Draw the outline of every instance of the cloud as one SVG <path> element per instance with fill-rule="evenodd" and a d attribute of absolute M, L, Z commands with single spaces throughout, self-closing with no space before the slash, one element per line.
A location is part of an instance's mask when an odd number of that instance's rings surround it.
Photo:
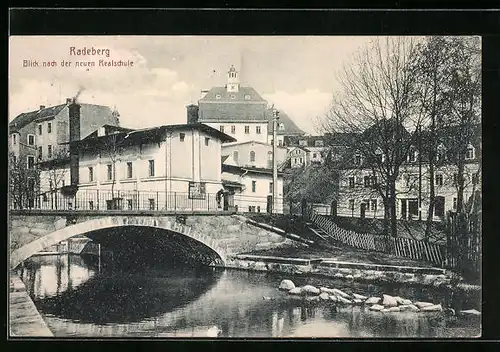
<path fill-rule="evenodd" d="M 315 133 L 316 122 L 317 118 L 323 117 L 327 111 L 328 107 L 331 102 L 332 97 L 331 93 L 321 91 L 317 89 L 308 89 L 297 93 L 290 93 L 283 91 L 276 91 L 276 93 L 264 95 L 264 97 L 271 105 L 274 104 L 277 108 L 282 109 L 289 115 L 298 126 L 308 133 Z"/>

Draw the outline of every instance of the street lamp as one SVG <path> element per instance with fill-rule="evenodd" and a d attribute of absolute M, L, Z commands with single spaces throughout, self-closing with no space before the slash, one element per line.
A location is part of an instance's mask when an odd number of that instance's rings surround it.
<path fill-rule="evenodd" d="M 272 155 L 273 167 L 273 188 L 272 201 L 273 199 L 272 208 L 272 213 L 277 213 L 277 198 L 278 194 L 277 175 L 277 160 L 276 156 L 277 150 L 277 141 L 276 143 L 277 135 L 277 123 L 279 119 L 279 112 L 277 109 L 273 109 L 273 143 L 272 147 L 273 147 Z"/>

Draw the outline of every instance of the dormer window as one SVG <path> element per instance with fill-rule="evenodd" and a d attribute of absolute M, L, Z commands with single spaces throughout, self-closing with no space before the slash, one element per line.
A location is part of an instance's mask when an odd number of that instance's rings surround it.
<path fill-rule="evenodd" d="M 475 158 L 475 148 L 470 144 L 468 144 L 466 151 L 465 158 L 466 160 L 470 160 Z"/>
<path fill-rule="evenodd" d="M 232 93 L 230 97 L 232 98 L 230 99 L 234 99 L 237 97 L 233 94 Z"/>
<path fill-rule="evenodd" d="M 417 151 L 412 149 L 412 150 L 409 151 L 407 159 L 408 162 L 415 162 L 417 161 L 418 153 Z"/>
<path fill-rule="evenodd" d="M 216 94 L 216 99 L 219 99 L 217 100 L 221 99 L 221 95 L 220 94 Z"/>
<path fill-rule="evenodd" d="M 283 123 L 279 123 L 278 127 L 280 131 L 284 131 L 285 129 L 285 127 Z"/>
<path fill-rule="evenodd" d="M 246 95 L 244 96 L 245 100 L 250 100 L 251 98 L 251 96 L 250 95 Z"/>
<path fill-rule="evenodd" d="M 299 142 L 299 146 L 307 146 L 307 140 L 300 140 Z"/>

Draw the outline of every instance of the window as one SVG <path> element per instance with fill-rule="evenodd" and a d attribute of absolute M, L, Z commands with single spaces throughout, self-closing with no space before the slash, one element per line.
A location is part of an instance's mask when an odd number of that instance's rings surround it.
<path fill-rule="evenodd" d="M 416 150 L 410 150 L 408 156 L 407 160 L 410 162 L 415 162 L 417 160 L 417 156 L 418 154 Z"/>
<path fill-rule="evenodd" d="M 255 206 L 250 206 L 248 207 L 249 211 L 250 212 L 255 212 Z"/>
<path fill-rule="evenodd" d="M 313 153 L 313 158 L 316 158 L 317 156 L 317 154 L 315 153 Z"/>
<path fill-rule="evenodd" d="M 127 178 L 129 178 L 129 179 L 133 177 L 133 173 L 132 162 L 127 162 Z"/>
<path fill-rule="evenodd" d="M 132 210 L 133 208 L 133 200 L 131 199 L 127 199 L 127 204 L 128 210 Z"/>
<path fill-rule="evenodd" d="M 113 168 L 112 164 L 108 164 L 107 167 L 107 180 L 112 180 L 113 178 Z"/>
<path fill-rule="evenodd" d="M 224 126 L 222 125 L 221 124 L 219 128 L 220 132 L 224 133 Z"/>
<path fill-rule="evenodd" d="M 269 185 L 269 193 L 271 193 L 272 195 L 273 191 L 273 182 L 270 182 Z"/>
<path fill-rule="evenodd" d="M 436 161 L 438 162 L 442 162 L 446 160 L 446 152 L 445 148 L 443 144 L 440 144 L 437 149 L 436 157 Z"/>
<path fill-rule="evenodd" d="M 453 181 L 453 186 L 456 186 L 458 182 L 458 175 L 459 174 L 455 173 L 453 175 L 453 179 L 452 183 Z"/>
<path fill-rule="evenodd" d="M 41 135 L 42 135 L 43 129 L 42 128 L 42 124 L 38 124 L 38 134 Z"/>
<path fill-rule="evenodd" d="M 302 165 L 303 161 L 303 158 L 301 156 L 300 158 L 300 162 Z"/>
<path fill-rule="evenodd" d="M 47 124 L 47 133 L 49 133 L 49 135 L 52 131 L 52 124 L 53 123 L 49 122 Z"/>
<path fill-rule="evenodd" d="M 48 158 L 52 158 L 52 145 L 48 145 L 47 156 Z"/>
<path fill-rule="evenodd" d="M 261 209 L 260 206 L 257 206 L 257 211 L 259 214 Z"/>
<path fill-rule="evenodd" d="M 251 96 L 249 95 L 245 95 L 244 99 L 245 97 L 245 100 L 250 100 L 251 98 Z"/>
<path fill-rule="evenodd" d="M 231 133 L 234 134 L 235 134 L 236 130 L 236 126 L 234 125 L 232 125 L 231 128 Z"/>
<path fill-rule="evenodd" d="M 469 144 L 466 150 L 466 152 L 465 159 L 467 160 L 474 159 L 475 155 L 474 157 L 475 152 L 474 147 L 470 144 Z"/>
<path fill-rule="evenodd" d="M 210 138 L 206 137 L 205 138 L 205 146 L 209 146 L 209 144 Z"/>
<path fill-rule="evenodd" d="M 377 209 L 377 201 L 376 199 L 372 199 L 370 202 L 370 210 L 375 212 Z"/>
<path fill-rule="evenodd" d="M 323 140 L 316 140 L 315 142 L 315 146 L 318 147 L 323 147 L 324 143 L 323 145 Z"/>
<path fill-rule="evenodd" d="M 278 128 L 280 131 L 284 131 L 285 129 L 285 127 L 283 123 L 279 123 Z"/>
<path fill-rule="evenodd" d="M 437 174 L 435 177 L 435 185 L 438 186 L 443 186 L 443 175 L 441 174 Z"/>
<path fill-rule="evenodd" d="M 220 94 L 216 94 L 216 99 L 219 99 L 217 100 L 221 99 L 221 95 Z"/>
<path fill-rule="evenodd" d="M 155 210 L 155 199 L 153 198 L 149 198 L 149 210 Z"/>
<path fill-rule="evenodd" d="M 30 146 L 34 146 L 35 144 L 35 136 L 30 134 L 28 134 L 27 137 L 28 145 Z"/>
<path fill-rule="evenodd" d="M 181 142 L 183 142 L 185 139 L 185 133 L 180 133 L 179 136 Z"/>
<path fill-rule="evenodd" d="M 354 164 L 357 165 L 361 165 L 362 163 L 362 158 L 360 154 L 355 154 L 354 159 Z"/>
<path fill-rule="evenodd" d="M 354 188 L 355 186 L 355 178 L 356 177 L 352 176 L 351 177 L 350 176 L 348 180 L 349 184 L 349 188 Z"/>
<path fill-rule="evenodd" d="M 14 155 L 12 161 L 13 159 L 13 163 L 16 164 L 17 162 L 17 156 Z"/>
<path fill-rule="evenodd" d="M 38 146 L 38 160 L 42 160 L 43 156 L 43 150 L 41 145 L 39 148 Z"/>
<path fill-rule="evenodd" d="M 238 151 L 234 151 L 233 154 L 233 159 L 235 163 L 238 163 L 239 156 Z"/>
<path fill-rule="evenodd" d="M 230 99 L 234 99 L 237 97 L 233 94 L 232 93 L 230 97 L 232 98 Z"/>
<path fill-rule="evenodd" d="M 252 181 L 252 192 L 255 193 L 256 191 L 256 181 Z"/>
<path fill-rule="evenodd" d="M 278 144 L 280 147 L 283 146 L 283 141 L 282 140 L 278 140 Z"/>
<path fill-rule="evenodd" d="M 455 196 L 453 199 L 453 210 L 456 210 L 457 208 L 457 199 Z"/>
<path fill-rule="evenodd" d="M 244 128 L 245 134 L 249 134 L 249 126 L 245 126 Z"/>
<path fill-rule="evenodd" d="M 299 146 L 307 146 L 307 140 L 300 140 L 299 142 Z"/>
<path fill-rule="evenodd" d="M 13 145 L 16 145 L 17 143 L 17 136 L 18 135 L 14 134 L 12 136 L 13 141 Z"/>
<path fill-rule="evenodd" d="M 268 151 L 268 168 L 272 168 L 273 166 L 273 156 L 271 151 Z"/>
<path fill-rule="evenodd" d="M 370 188 L 371 186 L 371 177 L 369 176 L 364 176 L 364 187 L 366 188 Z"/>
<path fill-rule="evenodd" d="M 261 134 L 261 126 L 256 126 L 256 134 Z"/>
<path fill-rule="evenodd" d="M 148 161 L 149 167 L 149 177 L 154 177 L 155 175 L 155 164 L 154 160 L 150 160 Z"/>
<path fill-rule="evenodd" d="M 354 209 L 354 199 L 350 199 L 349 202 L 349 208 L 352 212 Z"/>
<path fill-rule="evenodd" d="M 255 162 L 255 151 L 250 151 L 250 162 Z"/>
<path fill-rule="evenodd" d="M 89 201 L 89 209 L 92 210 L 94 209 L 94 202 L 93 201 Z"/>
<path fill-rule="evenodd" d="M 34 167 L 35 158 L 32 156 L 28 156 L 27 159 L 27 168 L 29 169 L 33 169 Z"/>
<path fill-rule="evenodd" d="M 88 176 L 89 182 L 93 182 L 94 178 L 94 172 L 93 167 L 88 167 Z"/>

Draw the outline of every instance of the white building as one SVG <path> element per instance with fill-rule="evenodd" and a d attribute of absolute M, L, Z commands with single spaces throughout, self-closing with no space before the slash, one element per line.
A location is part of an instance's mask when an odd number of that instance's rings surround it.
<path fill-rule="evenodd" d="M 222 155 L 228 157 L 223 163 L 237 166 L 265 168 L 272 169 L 273 165 L 272 163 L 273 159 L 273 146 L 266 143 L 255 141 L 249 141 L 243 142 L 226 143 L 222 145 Z M 276 151 L 276 155 L 277 165 L 280 170 L 287 157 L 287 152 L 286 148 L 277 146 Z"/>
<path fill-rule="evenodd" d="M 217 208 L 216 193 L 222 188 L 221 173 L 221 143 L 235 141 L 231 137 L 204 124 L 180 124 L 135 130 L 105 126 L 83 139 L 72 143 L 70 148 L 77 150 L 78 158 L 75 171 L 68 167 L 68 163 L 57 166 L 45 165 L 41 178 L 46 181 L 42 183 L 42 205 L 48 208 L 53 207 L 54 194 L 62 194 L 55 204 L 68 206 L 59 202 L 70 202 L 69 206 L 84 209 L 131 209 L 168 210 L 213 210 Z M 65 174 L 65 186 L 60 189 L 53 189 L 48 181 L 54 173 Z M 70 195 L 77 185 L 76 199 Z M 78 176 L 69 176 L 77 171 Z M 68 179 L 74 184 L 69 185 Z"/>

